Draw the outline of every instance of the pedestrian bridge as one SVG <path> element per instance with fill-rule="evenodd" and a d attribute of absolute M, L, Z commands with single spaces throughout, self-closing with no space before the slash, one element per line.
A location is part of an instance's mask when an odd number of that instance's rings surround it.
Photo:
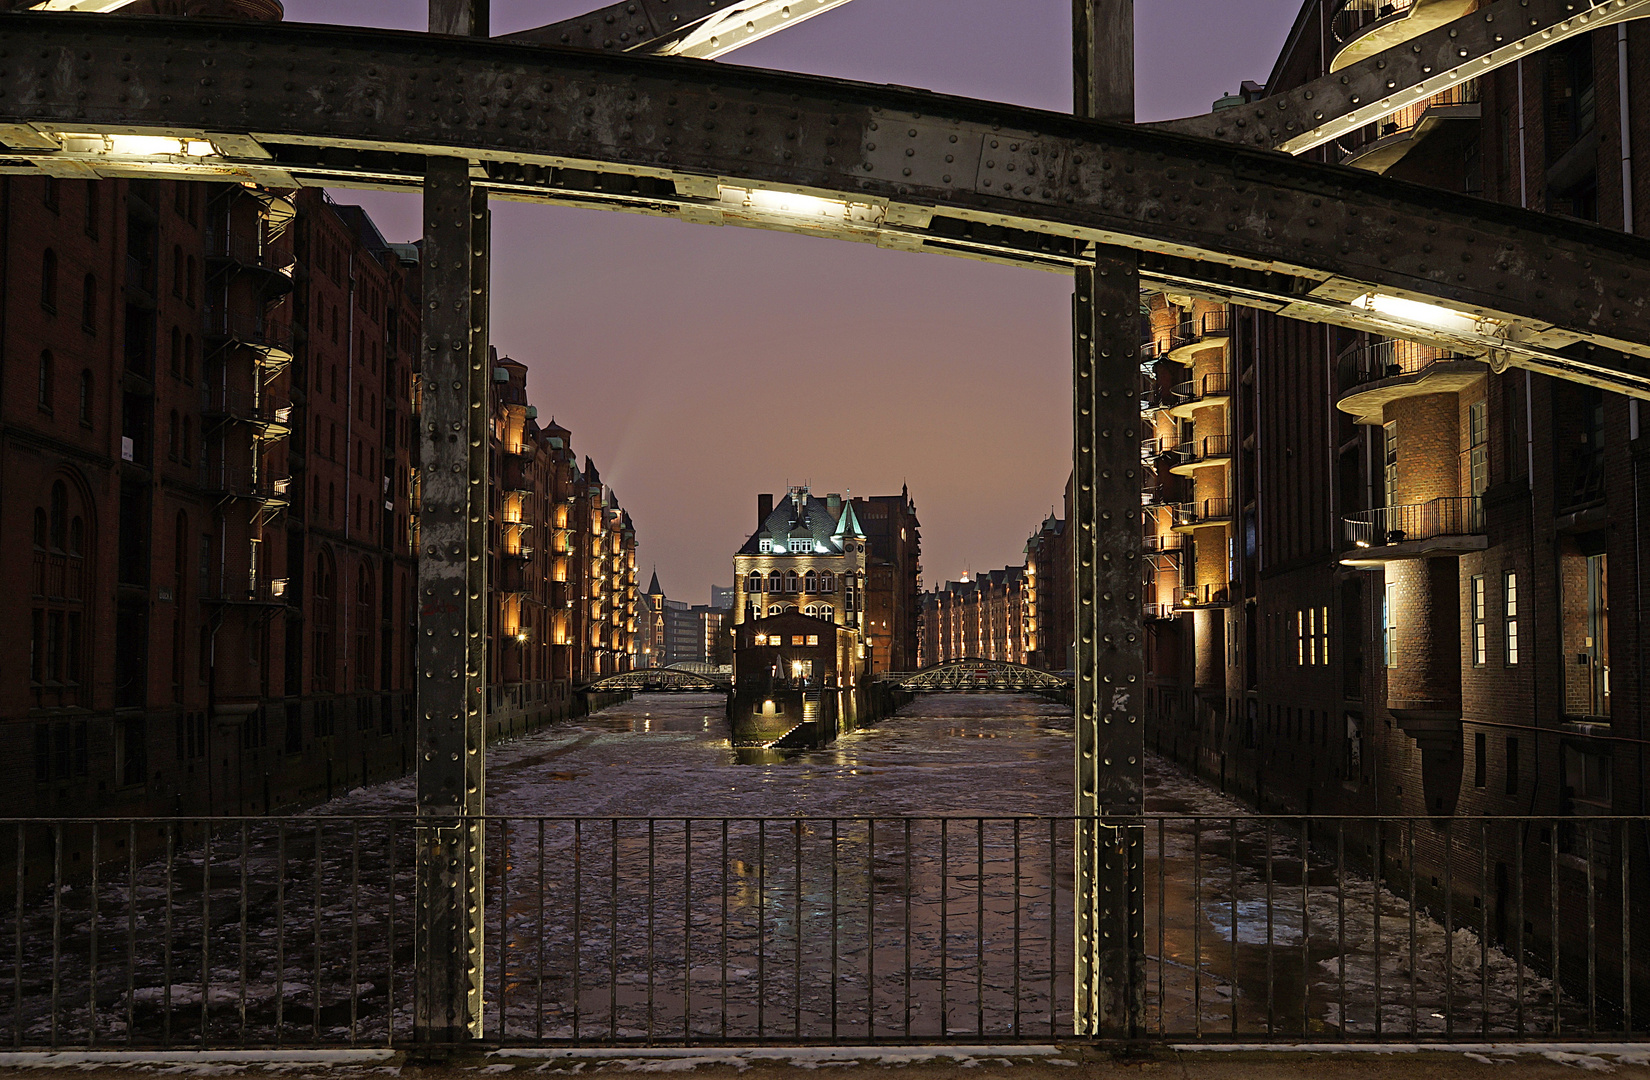
<path fill-rule="evenodd" d="M 877 680 L 907 692 L 923 694 L 946 693 L 1065 692 L 1072 686 L 1069 674 L 1049 672 L 1006 661 L 964 658 L 935 665 L 917 672 L 893 672 L 880 674 Z"/>
<path fill-rule="evenodd" d="M 607 676 L 582 688 L 592 692 L 670 693 L 691 693 L 724 692 L 731 687 L 731 679 L 721 672 L 701 672 L 677 667 L 644 669 Z"/>

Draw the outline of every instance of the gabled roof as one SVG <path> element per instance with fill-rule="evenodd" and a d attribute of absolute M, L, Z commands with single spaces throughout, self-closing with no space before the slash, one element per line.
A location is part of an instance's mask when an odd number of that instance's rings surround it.
<path fill-rule="evenodd" d="M 834 537 L 839 541 L 844 538 L 864 539 L 866 535 L 857 518 L 851 499 L 844 502 L 843 512 L 838 521 Z"/>
<path fill-rule="evenodd" d="M 736 554 L 743 555 L 761 555 L 761 541 L 765 539 L 778 546 L 780 555 L 788 552 L 791 540 L 810 540 L 812 545 L 808 554 L 843 555 L 842 540 L 847 536 L 863 538 L 863 534 L 847 503 L 834 495 L 824 498 L 816 497 L 806 488 L 795 489 L 779 502 Z M 831 509 L 834 502 L 846 508 L 839 514 Z M 844 521 L 852 528 L 847 534 L 842 531 Z"/>

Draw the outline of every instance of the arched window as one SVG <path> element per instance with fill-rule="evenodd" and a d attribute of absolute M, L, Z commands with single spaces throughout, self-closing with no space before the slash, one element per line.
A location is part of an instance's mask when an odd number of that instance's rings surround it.
<path fill-rule="evenodd" d="M 819 615 L 819 617 L 828 621 L 834 620 L 835 614 L 835 608 L 831 605 L 821 605 Z"/>
<path fill-rule="evenodd" d="M 173 377 L 182 377 L 182 332 L 177 326 L 173 326 L 170 335 L 170 372 Z"/>
<path fill-rule="evenodd" d="M 778 593 L 782 591 L 783 585 L 783 577 L 779 571 L 775 570 L 769 574 L 768 581 L 768 592 L 773 593 Z"/>
<path fill-rule="evenodd" d="M 183 366 L 183 377 L 186 382 L 192 383 L 194 379 L 195 359 L 195 343 L 192 335 L 185 334 L 184 339 Z"/>
<path fill-rule="evenodd" d="M 752 571 L 747 580 L 746 590 L 748 593 L 757 594 L 762 592 L 764 579 L 760 572 Z"/>
<path fill-rule="evenodd" d="M 192 463 L 192 418 L 185 414 L 182 425 L 182 449 L 181 454 L 182 464 L 187 466 Z"/>
<path fill-rule="evenodd" d="M 47 514 L 44 508 L 38 507 L 34 511 L 33 534 L 33 540 L 35 548 L 44 549 L 48 544 L 48 533 Z"/>
<path fill-rule="evenodd" d="M 68 552 L 74 556 L 84 555 L 84 523 L 82 517 L 75 516 L 70 519 L 68 538 Z"/>
<path fill-rule="evenodd" d="M 83 286 L 82 324 L 85 330 L 95 333 L 97 308 L 97 283 L 94 275 L 89 273 L 84 277 Z"/>
<path fill-rule="evenodd" d="M 812 570 L 808 570 L 804 576 L 803 583 L 803 592 L 810 594 L 814 594 L 818 592 L 819 580 L 818 574 Z"/>
<path fill-rule="evenodd" d="M 768 616 L 774 616 L 780 614 L 783 610 L 781 606 L 776 604 L 777 605 L 770 605 L 768 609 Z"/>
<path fill-rule="evenodd" d="M 40 291 L 42 308 L 55 314 L 57 303 L 57 290 L 58 260 L 54 249 L 47 248 L 42 254 Z"/>
<path fill-rule="evenodd" d="M 54 386 L 54 361 L 50 350 L 41 352 L 39 363 L 37 402 L 40 410 L 50 414 L 53 410 Z"/>
<path fill-rule="evenodd" d="M 336 520 L 336 485 L 333 483 L 328 483 L 328 516 L 330 522 Z"/>
<path fill-rule="evenodd" d="M 820 576 L 820 592 L 826 594 L 834 593 L 835 589 L 835 576 L 829 572 L 823 572 Z"/>
<path fill-rule="evenodd" d="M 798 592 L 799 578 L 794 570 L 786 573 L 784 581 L 785 590 L 788 594 Z"/>
<path fill-rule="evenodd" d="M 184 294 L 184 258 L 181 246 L 175 245 L 173 252 L 173 265 L 172 288 L 174 296 L 181 298 Z"/>
<path fill-rule="evenodd" d="M 805 614 L 811 617 L 817 617 L 819 612 L 818 605 L 810 604 L 805 609 Z"/>
<path fill-rule="evenodd" d="M 174 461 L 178 460 L 180 436 L 178 411 L 174 409 L 170 413 L 168 423 L 168 459 Z"/>
<path fill-rule="evenodd" d="M 313 480 L 313 493 L 309 510 L 309 515 L 313 517 L 319 515 L 321 506 L 321 482 L 318 476 Z"/>
<path fill-rule="evenodd" d="M 66 485 L 61 479 L 53 483 L 50 498 L 50 542 L 53 549 L 64 550 L 67 546 L 68 495 Z"/>
<path fill-rule="evenodd" d="M 79 382 L 79 422 L 86 426 L 91 426 L 92 420 L 93 374 L 90 369 L 83 369 Z"/>

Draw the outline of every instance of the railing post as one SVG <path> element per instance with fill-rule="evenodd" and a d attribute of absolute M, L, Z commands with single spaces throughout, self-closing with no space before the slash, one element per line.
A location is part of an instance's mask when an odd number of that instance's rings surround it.
<path fill-rule="evenodd" d="M 483 1034 L 483 951 L 484 797 L 488 475 L 487 416 L 491 383 L 488 368 L 488 224 L 486 195 L 473 189 L 467 159 L 430 157 L 424 189 L 423 299 L 421 368 L 419 553 L 419 651 L 415 953 L 415 1037 L 425 1047 L 452 1046 Z M 430 0 L 431 31 L 486 35 L 488 0 Z"/>

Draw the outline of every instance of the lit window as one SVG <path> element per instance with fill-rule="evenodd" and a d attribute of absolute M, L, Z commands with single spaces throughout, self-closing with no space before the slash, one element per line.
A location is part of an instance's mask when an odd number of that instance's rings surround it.
<path fill-rule="evenodd" d="M 820 575 L 819 581 L 820 583 L 819 592 L 827 594 L 834 593 L 835 589 L 835 576 L 829 572 L 825 572 Z"/>
<path fill-rule="evenodd" d="M 794 647 L 799 647 L 804 645 L 806 640 L 804 635 L 791 635 L 791 645 Z"/>
<path fill-rule="evenodd" d="M 1396 639 L 1397 627 L 1396 621 L 1397 609 L 1397 587 L 1395 583 L 1388 583 L 1384 589 L 1382 613 L 1384 663 L 1389 668 L 1395 668 L 1397 664 Z"/>
<path fill-rule="evenodd" d="M 1510 666 L 1519 664 L 1518 580 L 1516 572 L 1509 571 L 1504 574 L 1504 625 L 1505 663 Z"/>
<path fill-rule="evenodd" d="M 1485 664 L 1487 655 L 1486 587 L 1483 575 L 1476 575 L 1471 578 L 1472 662 L 1476 667 Z"/>
<path fill-rule="evenodd" d="M 1319 628 L 1320 634 L 1320 664 L 1327 666 L 1329 662 L 1330 632 L 1329 613 L 1328 607 L 1324 606 L 1320 610 Z M 1235 633 L 1232 638 L 1235 642 Z"/>
<path fill-rule="evenodd" d="M 810 646 L 817 646 L 819 643 L 819 635 L 807 635 L 807 644 Z"/>
<path fill-rule="evenodd" d="M 759 646 L 767 644 L 767 635 L 763 633 L 759 633 L 754 637 L 755 644 Z"/>
<path fill-rule="evenodd" d="M 804 538 L 800 539 L 793 538 L 789 540 L 789 552 L 793 554 L 810 552 L 813 547 L 813 543 L 811 539 Z"/>
<path fill-rule="evenodd" d="M 759 541 L 759 552 L 763 554 L 768 554 L 772 552 L 772 541 L 769 539 L 763 539 Z"/>

